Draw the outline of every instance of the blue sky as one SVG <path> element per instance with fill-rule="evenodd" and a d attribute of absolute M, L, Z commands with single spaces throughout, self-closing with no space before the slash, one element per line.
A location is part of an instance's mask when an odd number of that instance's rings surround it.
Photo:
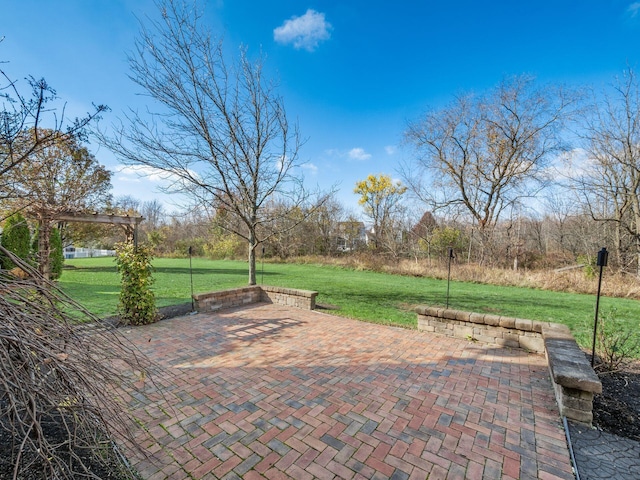
<path fill-rule="evenodd" d="M 278 79 L 290 118 L 297 119 L 303 136 L 308 139 L 301 152 L 307 183 L 325 188 L 339 182 L 339 199 L 357 212 L 357 197 L 352 193 L 355 183 L 370 174 L 385 173 L 396 177 L 399 162 L 412 154 L 400 144 L 407 123 L 429 107 L 439 108 L 463 91 L 483 91 L 497 84 L 506 75 L 533 73 L 541 82 L 604 86 L 628 66 L 640 68 L 640 2 L 626 0 L 484 1 L 389 1 L 211 0 L 204 4 L 206 21 L 214 32 L 224 35 L 226 46 L 231 50 L 244 43 L 252 54 L 264 52 L 269 76 Z M 112 121 L 130 106 L 143 108 L 146 100 L 128 77 L 127 52 L 131 51 L 139 28 L 137 19 L 157 13 L 152 0 L 0 0 L 0 39 L 1 68 L 13 78 L 45 77 L 67 103 L 68 113 L 81 116 L 94 103 L 106 104 L 113 110 L 104 116 L 104 124 Z M 155 188 L 159 178 L 140 179 L 124 170 L 113 175 L 114 195 L 130 194 L 144 200 L 160 197 Z M 109 151 L 91 146 L 98 159 L 110 169 L 119 170 L 118 162 Z"/>

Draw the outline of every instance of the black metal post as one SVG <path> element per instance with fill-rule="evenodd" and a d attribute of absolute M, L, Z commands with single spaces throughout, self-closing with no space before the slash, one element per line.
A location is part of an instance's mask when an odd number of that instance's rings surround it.
<path fill-rule="evenodd" d="M 261 281 L 262 286 L 264 283 L 264 266 L 265 248 L 263 244 L 262 249 L 262 264 Z"/>
<path fill-rule="evenodd" d="M 603 267 L 607 266 L 608 256 L 608 252 L 604 246 L 598 253 L 597 260 L 597 266 L 600 267 L 595 311 L 594 326 L 591 364 L 592 368 L 594 367 L 596 350 L 596 344 L 597 328 L 599 307 L 599 303 L 601 291 L 601 287 L 603 271 Z"/>
<path fill-rule="evenodd" d="M 190 311 L 195 312 L 194 296 L 193 279 L 192 258 L 192 250 L 193 252 L 192 246 L 189 246 L 188 252 L 189 256 L 190 269 L 190 273 L 191 295 L 191 303 L 192 309 Z"/>
<path fill-rule="evenodd" d="M 446 307 L 448 310 L 449 304 L 450 281 L 451 264 L 453 257 L 454 259 L 453 248 L 449 246 L 448 251 L 448 269 L 447 288 L 446 303 Z"/>

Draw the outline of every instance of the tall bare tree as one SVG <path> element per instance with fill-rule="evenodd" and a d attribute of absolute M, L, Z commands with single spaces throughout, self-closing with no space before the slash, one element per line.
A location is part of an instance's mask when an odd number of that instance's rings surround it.
<path fill-rule="evenodd" d="M 487 94 L 479 96 L 467 95 L 456 97 L 452 103 L 440 110 L 432 110 L 417 121 L 410 124 L 406 132 L 406 140 L 416 148 L 416 161 L 404 166 L 402 174 L 405 182 L 416 196 L 435 210 L 446 209 L 462 211 L 472 219 L 486 245 L 493 229 L 503 213 L 525 198 L 537 192 L 546 180 L 546 167 L 563 146 L 558 134 L 564 120 L 576 102 L 576 96 L 562 89 L 536 85 L 532 76 L 519 76 L 506 79 Z"/>
<path fill-rule="evenodd" d="M 297 126 L 289 124 L 282 99 L 264 75 L 262 59 L 251 60 L 246 49 L 240 49 L 237 60 L 229 63 L 221 41 L 214 40 L 204 25 L 202 15 L 193 5 L 187 6 L 179 0 L 167 0 L 160 3 L 161 19 L 143 27 L 134 54 L 130 57 L 131 77 L 156 104 L 157 111 L 143 115 L 130 111 L 111 138 L 101 138 L 123 161 L 154 167 L 177 179 L 170 190 L 190 194 L 196 201 L 222 208 L 227 212 L 220 218 L 236 218 L 222 226 L 248 241 L 249 259 L 249 284 L 256 284 L 256 247 L 267 238 L 260 235 L 262 225 L 276 220 L 265 208 L 267 202 L 279 198 L 291 208 L 287 212 L 278 211 L 278 217 L 297 210 L 308 199 L 296 170 L 301 142 Z"/>
<path fill-rule="evenodd" d="M 640 91 L 637 74 L 631 68 L 613 85 L 611 90 L 600 95 L 594 94 L 593 106 L 588 111 L 592 113 L 584 118 L 584 149 L 588 160 L 575 179 L 590 214 L 594 220 L 610 223 L 615 227 L 615 242 L 614 251 L 621 268 L 635 267 L 636 274 L 640 277 Z"/>

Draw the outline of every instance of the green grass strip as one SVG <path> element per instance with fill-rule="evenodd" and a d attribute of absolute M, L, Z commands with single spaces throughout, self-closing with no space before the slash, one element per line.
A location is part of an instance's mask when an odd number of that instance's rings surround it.
<path fill-rule="evenodd" d="M 421 304 L 444 306 L 446 301 L 446 281 L 365 271 L 360 271 L 332 266 L 305 264 L 268 264 L 258 265 L 257 283 L 319 291 L 317 303 L 336 307 L 335 314 L 378 323 L 416 328 L 416 316 L 412 309 Z M 449 307 L 455 309 L 568 324 L 581 346 L 590 347 L 596 296 L 462 282 L 451 282 Z M 59 283 L 64 291 L 99 316 L 115 315 L 119 294 L 119 279 L 113 258 L 69 259 Z M 160 258 L 154 260 L 155 274 L 154 289 L 159 307 L 190 302 L 190 278 L 189 259 L 174 259 Z M 193 280 L 195 294 L 247 285 L 248 265 L 241 261 L 215 261 L 193 258 Z M 640 302 L 631 299 L 601 298 L 600 307 L 601 314 L 613 308 L 617 310 L 616 318 L 623 328 L 637 329 L 640 316 Z"/>

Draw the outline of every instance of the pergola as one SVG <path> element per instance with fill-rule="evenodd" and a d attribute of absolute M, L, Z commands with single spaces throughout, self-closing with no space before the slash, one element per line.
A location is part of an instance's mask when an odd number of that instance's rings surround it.
<path fill-rule="evenodd" d="M 105 223 L 110 224 L 123 225 L 125 228 L 127 240 L 132 240 L 137 247 L 138 226 L 145 218 L 141 216 L 120 215 L 93 213 L 91 214 L 81 213 L 65 212 L 56 216 L 56 220 L 67 222 L 94 223 Z"/>

